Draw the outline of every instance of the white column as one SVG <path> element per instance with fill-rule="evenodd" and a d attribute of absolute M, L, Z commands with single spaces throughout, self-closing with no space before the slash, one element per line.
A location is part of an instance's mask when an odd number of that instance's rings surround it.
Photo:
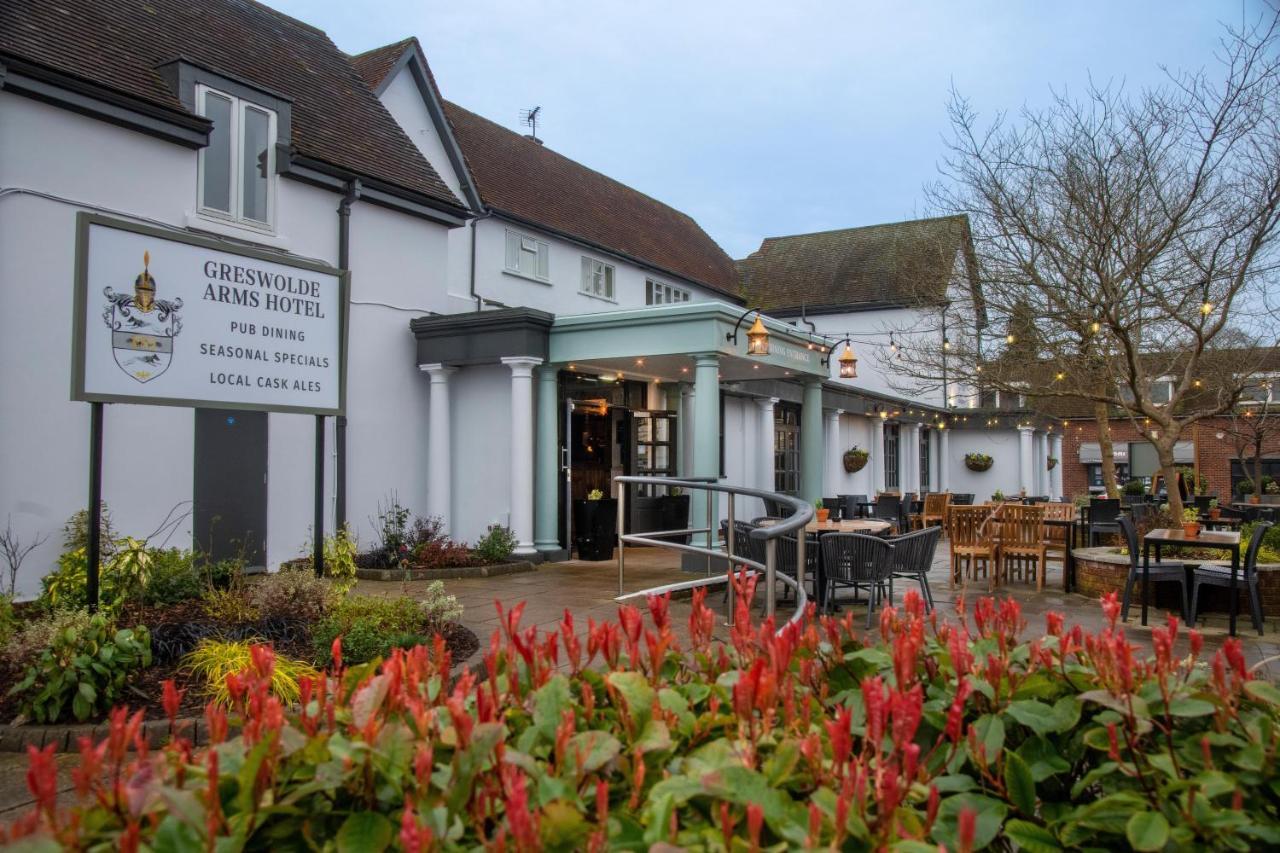
<path fill-rule="evenodd" d="M 950 491 L 949 472 L 950 461 L 949 444 L 949 429 L 943 428 L 938 431 L 938 451 L 937 456 L 938 486 L 939 490 L 945 492 Z"/>
<path fill-rule="evenodd" d="M 873 415 L 871 419 L 872 426 L 871 433 L 871 446 L 869 450 L 871 456 L 872 470 L 872 478 L 871 497 L 885 489 L 885 462 L 884 455 L 885 451 L 884 434 L 885 420 Z"/>
<path fill-rule="evenodd" d="M 775 491 L 775 407 L 780 398 L 757 398 L 755 402 L 759 410 L 759 436 L 756 479 L 757 488 L 767 491 Z"/>
<path fill-rule="evenodd" d="M 920 429 L 919 424 L 903 424 L 900 430 L 900 446 L 899 455 L 901 460 L 900 473 L 900 482 L 901 490 L 904 495 L 909 492 L 920 493 L 919 465 L 920 451 L 919 447 Z"/>
<path fill-rule="evenodd" d="M 682 476 L 689 477 L 693 475 L 693 431 L 695 394 L 692 383 L 682 383 L 680 392 L 681 396 L 681 412 L 682 422 L 680 426 L 683 442 L 683 456 L 678 462 Z"/>
<path fill-rule="evenodd" d="M 1049 455 L 1059 460 L 1054 468 L 1049 472 L 1049 492 L 1051 499 L 1060 500 L 1064 499 L 1062 483 L 1062 435 L 1054 433 L 1049 436 Z"/>
<path fill-rule="evenodd" d="M 1019 426 L 1019 487 L 1026 494 L 1032 494 L 1034 490 L 1034 461 L 1033 438 L 1034 429 L 1030 426 Z"/>
<path fill-rule="evenodd" d="M 842 463 L 842 454 L 844 449 L 841 444 L 840 421 L 843 410 L 837 409 L 827 414 L 826 445 L 827 472 L 823 492 L 824 496 L 833 497 L 839 494 L 843 474 Z"/>
<path fill-rule="evenodd" d="M 439 363 L 420 365 L 420 369 L 428 374 L 430 382 L 428 435 L 428 489 L 427 514 L 441 519 L 445 533 L 452 533 L 451 491 L 452 477 L 451 416 L 449 386 L 449 377 L 458 370 Z"/>
<path fill-rule="evenodd" d="M 510 525 L 517 542 L 514 553 L 518 555 L 531 555 L 535 553 L 533 524 L 534 516 L 533 476 L 534 466 L 533 450 L 534 440 L 532 372 L 543 360 L 532 357 L 505 357 L 500 360 L 511 369 L 510 495 L 511 499 Z"/>
<path fill-rule="evenodd" d="M 1036 435 L 1036 495 L 1047 495 L 1049 491 L 1049 474 L 1047 466 L 1048 452 L 1048 437 L 1046 433 L 1038 431 Z"/>

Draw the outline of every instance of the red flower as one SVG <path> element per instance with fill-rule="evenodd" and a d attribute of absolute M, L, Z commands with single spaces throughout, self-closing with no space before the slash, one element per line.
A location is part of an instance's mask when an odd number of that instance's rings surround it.
<path fill-rule="evenodd" d="M 342 668 L 342 638 L 340 634 L 333 641 L 331 648 L 331 657 L 335 672 L 340 672 Z"/>
<path fill-rule="evenodd" d="M 959 853 L 970 853 L 973 849 L 974 839 L 976 831 L 976 812 L 969 808 L 962 808 L 958 813 L 957 846 Z"/>
<path fill-rule="evenodd" d="M 751 848 L 754 852 L 760 849 L 760 841 L 764 818 L 763 811 L 760 805 L 756 803 L 750 803 L 747 808 L 747 814 L 748 830 L 751 841 Z"/>
<path fill-rule="evenodd" d="M 172 679 L 168 679 L 163 682 L 163 696 L 162 703 L 171 725 L 175 724 L 185 690 L 177 690 L 175 683 Z"/>
<path fill-rule="evenodd" d="M 27 786 L 35 800 L 38 810 L 42 811 L 52 819 L 56 805 L 57 793 L 57 768 L 55 756 L 56 744 L 51 743 L 41 751 L 32 745 L 28 745 L 28 769 L 26 775 Z"/>

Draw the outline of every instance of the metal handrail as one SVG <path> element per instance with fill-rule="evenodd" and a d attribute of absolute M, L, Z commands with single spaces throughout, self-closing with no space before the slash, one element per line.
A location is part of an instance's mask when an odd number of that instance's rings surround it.
<path fill-rule="evenodd" d="M 808 600 L 804 588 L 806 538 L 802 529 L 814 518 L 814 509 L 807 501 L 774 492 L 720 484 L 713 478 L 678 478 L 643 476 L 618 476 L 612 479 L 618 484 L 618 561 L 619 601 L 636 597 L 695 588 L 728 581 L 728 576 L 712 576 L 710 570 L 712 558 L 725 557 L 731 567 L 739 565 L 764 573 L 766 615 L 775 616 L 778 579 L 796 591 L 797 607 L 787 623 L 798 621 L 806 610 Z M 638 484 L 705 491 L 707 526 L 636 534 L 625 533 L 627 486 Z M 669 584 L 629 594 L 625 593 L 625 548 L 626 544 L 654 546 L 707 556 L 707 578 Z M 764 542 L 766 558 L 764 564 L 735 555 L 734 550 L 735 497 L 758 498 L 789 506 L 793 513 L 769 527 L 753 529 L 748 535 Z M 729 531 L 725 552 L 711 546 L 716 525 L 711 512 L 711 496 L 717 492 L 728 496 L 726 511 Z M 796 576 L 794 580 L 777 572 L 777 539 L 800 530 L 796 538 Z M 663 536 L 706 534 L 706 546 L 667 541 Z M 734 615 L 733 586 L 729 585 L 729 618 L 731 624 Z"/>

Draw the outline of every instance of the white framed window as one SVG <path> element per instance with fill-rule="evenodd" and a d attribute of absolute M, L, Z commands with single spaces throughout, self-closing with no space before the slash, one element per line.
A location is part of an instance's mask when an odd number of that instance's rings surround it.
<path fill-rule="evenodd" d="M 646 304 L 651 305 L 681 303 L 690 301 L 690 291 L 655 280 L 646 279 Z"/>
<path fill-rule="evenodd" d="M 1256 377 L 1245 386 L 1241 392 L 1240 401 L 1241 405 L 1269 405 L 1280 401 L 1280 376 L 1267 375 Z"/>
<path fill-rule="evenodd" d="M 549 243 L 515 231 L 506 230 L 505 268 L 508 272 L 544 282 L 549 282 Z"/>
<path fill-rule="evenodd" d="M 1150 388 L 1150 394 L 1151 400 L 1154 405 L 1167 405 L 1172 398 L 1174 386 L 1174 381 L 1173 377 L 1168 376 L 1164 377 L 1160 377 L 1152 381 Z"/>
<path fill-rule="evenodd" d="M 213 122 L 208 145 L 200 151 L 198 162 L 198 205 L 201 213 L 256 228 L 269 230 L 273 228 L 275 201 L 275 154 L 277 131 L 277 117 L 275 111 L 204 85 L 196 86 L 197 112 Z"/>
<path fill-rule="evenodd" d="M 582 274 L 581 291 L 585 294 L 612 301 L 615 299 L 615 268 L 611 265 L 588 257 L 582 256 Z"/>

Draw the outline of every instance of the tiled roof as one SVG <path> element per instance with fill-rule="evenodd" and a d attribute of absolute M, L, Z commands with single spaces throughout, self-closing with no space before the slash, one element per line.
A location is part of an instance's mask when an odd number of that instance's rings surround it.
<path fill-rule="evenodd" d="M 490 208 L 631 258 L 734 298 L 739 298 L 734 262 L 690 216 L 457 105 L 445 102 L 446 113 L 484 203 Z"/>
<path fill-rule="evenodd" d="M 351 63 L 372 89 L 377 90 L 387 75 L 409 48 L 416 46 L 416 38 L 411 37 L 352 56 Z"/>
<path fill-rule="evenodd" d="M 292 101 L 292 145 L 300 155 L 451 205 L 462 205 L 379 101 L 347 58 L 322 31 L 249 0 L 5 0 L 0 5 L 0 52 L 90 82 L 165 109 L 186 114 L 186 110 L 156 68 L 180 58 L 285 96 Z"/>
<path fill-rule="evenodd" d="M 967 251 L 967 219 L 960 215 L 765 239 L 758 250 L 737 263 L 744 295 L 751 305 L 767 309 L 779 309 L 912 304 L 943 297 L 962 249 Z"/>

